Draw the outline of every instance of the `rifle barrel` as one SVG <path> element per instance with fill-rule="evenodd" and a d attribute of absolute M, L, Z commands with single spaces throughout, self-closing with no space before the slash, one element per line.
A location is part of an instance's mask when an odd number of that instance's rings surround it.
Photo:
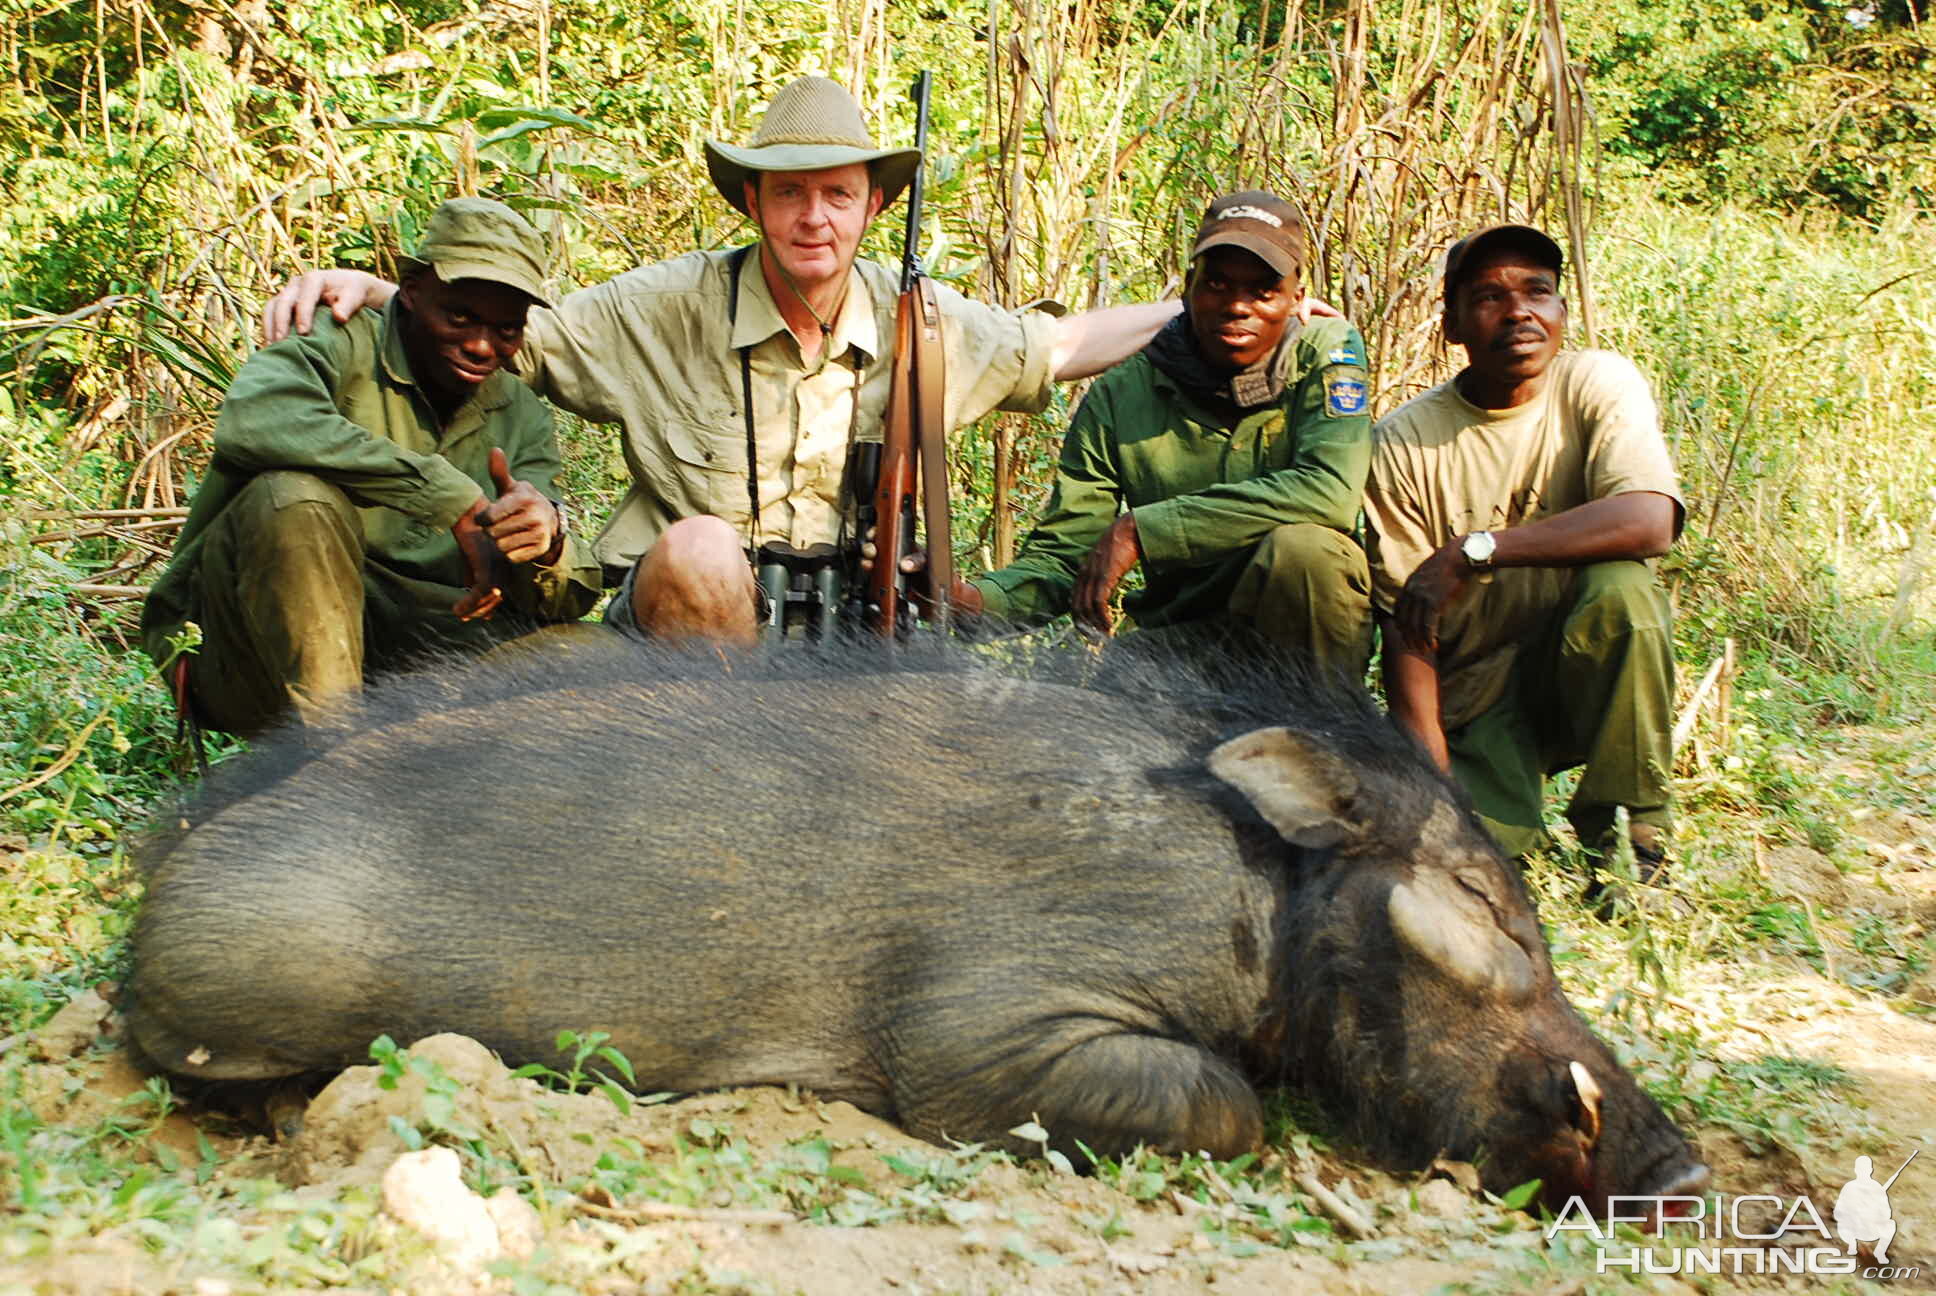
<path fill-rule="evenodd" d="M 925 151 L 929 112 L 931 73 L 925 70 L 917 75 L 912 91 L 917 107 L 915 147 L 923 152 L 923 158 L 916 168 L 906 200 L 904 249 L 900 290 L 904 293 L 910 289 L 919 273 L 919 230 L 924 191 Z"/>

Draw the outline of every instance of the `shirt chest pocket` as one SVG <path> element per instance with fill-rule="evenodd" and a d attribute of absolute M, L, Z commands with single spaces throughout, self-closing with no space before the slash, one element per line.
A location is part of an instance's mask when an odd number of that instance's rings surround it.
<path fill-rule="evenodd" d="M 662 475 L 658 486 L 678 515 L 708 513 L 732 519 L 743 517 L 748 510 L 747 459 L 744 428 L 736 424 L 720 427 L 671 418 L 661 425 Z"/>

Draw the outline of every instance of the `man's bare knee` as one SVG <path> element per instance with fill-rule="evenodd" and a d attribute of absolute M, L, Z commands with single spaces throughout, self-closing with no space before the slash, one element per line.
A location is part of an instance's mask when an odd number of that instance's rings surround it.
<path fill-rule="evenodd" d="M 633 588 L 633 615 L 639 629 L 650 636 L 675 640 L 700 638 L 750 644 L 757 635 L 753 579 L 739 533 L 721 518 L 705 515 L 681 520 L 669 527 L 640 561 Z"/>

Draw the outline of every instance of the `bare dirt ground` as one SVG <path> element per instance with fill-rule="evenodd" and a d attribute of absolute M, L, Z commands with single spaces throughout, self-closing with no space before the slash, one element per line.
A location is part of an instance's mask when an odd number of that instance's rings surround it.
<path fill-rule="evenodd" d="M 1720 1121 L 1691 1130 L 1722 1194 L 1806 1195 L 1832 1229 L 1835 1197 L 1865 1154 L 1881 1179 L 1918 1153 L 1891 1189 L 1896 1277 L 1642 1277 L 1595 1271 L 1592 1248 L 1575 1235 L 1552 1244 L 1538 1220 L 1479 1194 L 1468 1166 L 1420 1174 L 1367 1166 L 1299 1137 L 1239 1175 L 1154 1159 L 1110 1180 L 921 1142 L 848 1106 L 778 1089 L 737 1090 L 619 1108 L 600 1093 L 565 1093 L 513 1075 L 474 1042 L 449 1035 L 422 1042 L 390 1066 L 353 1067 L 314 1095 L 271 1095 L 250 1130 L 235 1115 L 185 1107 L 157 1116 L 144 1076 L 118 1047 L 111 1004 L 85 997 L 0 1059 L 0 1101 L 25 1103 L 39 1122 L 37 1140 L 0 1146 L 0 1175 L 106 1145 L 146 1172 L 116 1182 L 114 1222 L 101 1227 L 78 1211 L 38 1247 L 0 1236 L 0 1293 L 175 1293 L 214 1296 L 263 1291 L 819 1293 L 1179 1292 L 1379 1294 L 1521 1292 L 1574 1296 L 1614 1291 L 1883 1292 L 1936 1290 L 1936 984 L 1932 972 L 1883 994 L 1793 964 L 1685 976 L 1677 1004 L 1712 1025 L 1716 1056 L 1817 1066 L 1840 1077 L 1808 1137 L 1770 1139 Z M 1864 863 L 1852 870 L 1793 843 L 1759 853 L 1758 866 L 1775 889 L 1827 909 L 1866 905 L 1926 934 L 1936 919 L 1936 824 L 1904 812 L 1861 814 L 1850 829 Z M 465 1148 L 469 1186 L 409 1187 L 402 1170 L 436 1178 L 420 1144 Z M 1860 951 L 1828 940 L 1824 971 L 1852 966 Z M 127 1195 L 158 1194 L 149 1213 L 128 1210 Z M 60 1131 L 94 1131 L 59 1149 L 47 1141 Z M 1312 1178 L 1343 1205 L 1320 1202 Z"/>
<path fill-rule="evenodd" d="M 1042 1163 L 992 1162 L 956 1191 L 939 1194 L 929 1222 L 891 1219 L 865 1228 L 820 1226 L 774 1210 L 710 1204 L 617 1204 L 588 1191 L 536 1222 L 544 1251 L 527 1264 L 569 1290 L 807 1292 L 1183 1291 L 1417 1293 L 1476 1278 L 1501 1290 L 1545 1290 L 1538 1226 L 1528 1216 L 1479 1201 L 1443 1178 L 1426 1184 L 1312 1159 L 1322 1181 L 1356 1197 L 1376 1223 L 1377 1238 L 1350 1245 L 1313 1232 L 1310 1246 L 1233 1248 L 1205 1219 L 1240 1214 L 1236 1188 L 1206 1206 L 1171 1188 L 1145 1202 L 1092 1178 L 1057 1173 Z M 677 1157 L 676 1147 L 718 1140 L 755 1162 L 783 1158 L 791 1146 L 824 1143 L 852 1186 L 886 1202 L 910 1181 L 884 1158 L 930 1164 L 944 1153 L 850 1107 L 770 1088 L 726 1091 L 620 1114 L 602 1095 L 562 1094 L 513 1077 L 482 1048 L 462 1037 L 442 1035 L 411 1051 L 436 1061 L 463 1089 L 454 1123 L 481 1127 L 549 1182 L 576 1181 L 592 1172 L 600 1151 L 626 1138 L 647 1156 Z M 409 1079 L 385 1091 L 373 1066 L 346 1071 L 310 1103 L 301 1131 L 279 1145 L 263 1138 L 221 1140 L 222 1177 L 235 1183 L 271 1175 L 302 1200 L 339 1203 L 381 1193 L 385 1172 L 407 1149 L 390 1127 L 391 1116 L 410 1120 L 423 1104 L 424 1086 Z M 201 1265 L 192 1255 L 157 1264 L 126 1237 L 79 1238 L 57 1258 L 0 1275 L 33 1291 L 217 1293 L 255 1289 L 226 1265 Z M 42 1067 L 45 1114 L 77 1124 L 97 1115 L 144 1080 L 113 1051 L 81 1064 L 85 1087 L 71 1089 L 68 1068 Z M 488 1290 L 488 1285 L 437 1260 L 388 1213 L 377 1216 L 357 1247 L 396 1252 L 392 1280 L 400 1290 Z M 195 1155 L 198 1128 L 188 1115 L 176 1112 L 149 1137 L 186 1158 Z M 243 1234 L 273 1229 L 284 1203 L 234 1217 Z"/>
<path fill-rule="evenodd" d="M 228 1134 L 225 1120 L 177 1110 L 140 1136 L 147 1156 L 188 1181 L 209 1164 L 192 1226 L 161 1239 L 121 1228 L 72 1238 L 54 1255 L 0 1268 L 0 1292 L 175 1292 L 203 1296 L 264 1290 L 802 1292 L 1139 1292 L 1322 1293 L 1539 1292 L 1550 1296 L 1623 1289 L 1787 1291 L 1936 1290 L 1936 1025 L 1850 996 L 1834 983 L 1793 978 L 1759 1000 L 1786 1053 L 1836 1064 L 1856 1079 L 1855 1119 L 1840 1143 L 1757 1154 L 1723 1128 L 1697 1132 L 1722 1192 L 1810 1196 L 1826 1219 L 1857 1154 L 1872 1154 L 1880 1179 L 1919 1148 L 1923 1153 L 1890 1191 L 1899 1231 L 1890 1260 L 1921 1275 L 1877 1284 L 1784 1276 L 1690 1288 L 1677 1278 L 1594 1274 L 1588 1251 L 1554 1252 L 1536 1221 L 1461 1188 L 1461 1166 L 1426 1179 L 1291 1150 L 1269 1152 L 1265 1168 L 1306 1169 L 1363 1213 L 1373 1236 L 1353 1241 L 1341 1227 L 1313 1229 L 1281 1247 L 1260 1227 L 1243 1182 L 1112 1184 L 1030 1163 L 949 1154 L 845 1105 L 775 1089 L 735 1090 L 620 1111 L 601 1094 L 565 1094 L 513 1076 L 481 1047 L 454 1035 L 421 1042 L 410 1055 L 434 1060 L 456 1084 L 447 1129 L 472 1133 L 531 1182 L 581 1185 L 499 1231 L 482 1252 L 499 1266 L 457 1263 L 423 1238 L 463 1202 L 399 1205 L 384 1176 L 408 1149 L 394 1126 L 423 1122 L 427 1085 L 416 1073 L 385 1089 L 380 1067 L 351 1068 L 309 1102 L 299 1130 L 283 1140 Z M 100 1120 L 147 1081 L 109 1041 L 79 1058 L 30 1067 L 26 1094 L 44 1120 L 78 1127 Z M 674 1163 L 669 1201 L 619 1200 L 585 1181 L 614 1146 L 645 1162 Z M 261 1244 L 293 1230 L 326 1231 L 313 1285 L 301 1278 L 303 1251 Z M 63 1015 L 58 1029 L 89 1034 L 113 1024 L 105 1005 Z M 778 1205 L 743 1206 L 747 1171 L 783 1191 Z M 844 1202 L 871 1219 L 865 1228 L 811 1222 Z M 797 1183 L 770 1168 L 799 1163 Z M 940 1167 L 925 1179 L 907 1167 Z"/>

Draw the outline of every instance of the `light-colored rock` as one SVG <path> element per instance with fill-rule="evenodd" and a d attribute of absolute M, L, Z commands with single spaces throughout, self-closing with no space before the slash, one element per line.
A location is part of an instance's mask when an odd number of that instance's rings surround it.
<path fill-rule="evenodd" d="M 375 1066 L 348 1067 L 310 1101 L 299 1131 L 287 1142 L 286 1180 L 300 1186 L 334 1180 L 375 1183 L 404 1147 L 391 1128 L 392 1118 L 414 1125 L 422 1112 L 428 1086 L 423 1075 L 412 1067 L 390 1089 L 382 1087 L 383 1070 Z M 505 1095 L 511 1083 L 506 1069 L 482 1045 L 466 1037 L 447 1033 L 418 1041 L 406 1051 L 413 1057 L 433 1061 L 457 1084 L 459 1121 L 474 1126 L 486 1102 Z"/>
<path fill-rule="evenodd" d="M 542 1222 L 535 1208 L 515 1191 L 503 1189 L 484 1201 L 486 1208 L 496 1228 L 502 1254 L 513 1259 L 527 1259 L 534 1253 L 542 1235 Z"/>
<path fill-rule="evenodd" d="M 1432 1178 L 1415 1190 L 1416 1209 L 1423 1214 L 1445 1219 L 1455 1219 L 1463 1217 L 1470 1207 L 1470 1199 L 1458 1186 L 1446 1179 Z"/>
<path fill-rule="evenodd" d="M 382 1189 L 384 1212 L 431 1241 L 448 1264 L 461 1272 L 475 1274 L 503 1254 L 496 1222 L 484 1199 L 467 1188 L 461 1180 L 461 1164 L 455 1152 L 442 1146 L 399 1155 L 383 1176 Z"/>
<path fill-rule="evenodd" d="M 34 1034 L 35 1051 L 43 1061 L 58 1062 L 78 1055 L 102 1034 L 113 1008 L 94 989 L 89 989 L 66 1004 Z"/>

